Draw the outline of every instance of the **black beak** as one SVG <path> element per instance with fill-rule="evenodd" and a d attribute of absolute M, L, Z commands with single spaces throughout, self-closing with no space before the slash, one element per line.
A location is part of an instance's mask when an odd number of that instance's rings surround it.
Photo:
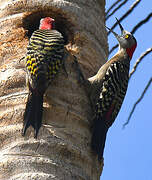
<path fill-rule="evenodd" d="M 108 32 L 112 32 L 117 39 L 118 36 L 120 36 L 116 33 L 111 29 L 106 26 L 105 27 L 110 31 Z"/>
<path fill-rule="evenodd" d="M 116 20 L 120 28 L 121 32 L 122 35 L 124 31 L 124 29 L 117 18 L 116 19 Z"/>
<path fill-rule="evenodd" d="M 116 33 L 111 29 L 105 26 L 109 31 L 110 32 L 112 32 L 120 44 L 121 40 L 121 35 L 119 35 Z M 120 23 L 119 24 L 120 28 L 123 35 L 124 30 Z M 119 22 L 118 20 L 117 22 Z"/>

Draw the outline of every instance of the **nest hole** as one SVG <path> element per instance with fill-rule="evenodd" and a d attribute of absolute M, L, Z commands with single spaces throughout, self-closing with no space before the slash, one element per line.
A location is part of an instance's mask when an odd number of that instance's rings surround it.
<path fill-rule="evenodd" d="M 40 12 L 34 12 L 34 13 L 27 15 L 23 18 L 23 23 L 22 25 L 25 30 L 27 30 L 26 36 L 27 34 L 28 38 L 30 38 L 33 32 L 39 28 L 40 21 L 41 19 L 46 17 L 50 17 L 54 19 L 55 19 L 55 29 L 59 31 L 63 36 L 65 41 L 65 44 L 67 44 L 72 41 L 73 41 L 74 34 L 73 33 L 74 26 L 67 18 L 63 16 L 63 14 L 55 12 L 49 13 L 51 12 L 46 13 Z"/>

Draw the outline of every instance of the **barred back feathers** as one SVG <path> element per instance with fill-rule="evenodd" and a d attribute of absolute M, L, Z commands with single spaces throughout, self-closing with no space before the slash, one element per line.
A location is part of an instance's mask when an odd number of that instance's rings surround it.
<path fill-rule="evenodd" d="M 129 77 L 129 73 L 130 61 L 135 50 L 137 45 L 137 42 L 133 35 L 129 32 L 123 29 L 123 28 L 119 21 L 117 19 L 117 22 L 119 26 L 121 31 L 121 36 L 116 33 L 111 29 L 107 27 L 114 35 L 118 41 L 119 43 L 119 49 L 117 53 L 108 61 L 101 67 L 96 76 L 89 78 L 95 82 L 97 77 L 98 78 L 98 82 L 102 82 L 101 86 L 100 96 L 95 107 L 95 116 L 93 126 L 93 131 L 91 143 L 92 150 L 98 155 L 98 159 L 100 160 L 102 159 L 105 145 L 106 137 L 109 127 L 112 125 L 116 118 L 119 112 L 125 96 L 127 90 Z"/>
<path fill-rule="evenodd" d="M 29 93 L 25 111 L 24 115 L 23 130 L 23 135 L 25 135 L 27 129 L 30 125 L 34 128 L 35 132 L 35 138 L 37 137 L 39 129 L 40 129 L 42 123 L 43 105 L 43 96 L 52 79 L 53 79 L 60 69 L 61 66 L 64 65 L 64 39 L 61 33 L 55 30 L 49 29 L 44 29 L 44 27 L 48 27 L 47 23 L 52 23 L 53 20 L 51 18 L 47 17 L 47 18 L 42 19 L 40 27 L 43 27 L 43 29 L 36 30 L 32 35 L 30 39 L 29 44 L 27 48 L 26 58 L 27 78 L 27 83 L 29 87 Z M 44 26 L 43 26 L 43 22 L 46 25 Z M 51 21 L 47 22 L 47 20 Z M 49 26 L 52 27 L 54 26 Z"/>
<path fill-rule="evenodd" d="M 105 143 L 107 132 L 109 128 L 113 123 L 115 120 L 123 102 L 127 89 L 128 85 L 129 73 L 129 61 L 125 61 L 121 62 L 114 62 L 109 66 L 103 79 L 103 83 L 100 95 L 100 97 L 96 105 L 96 109 L 94 123 L 93 132 L 91 144 L 93 151 L 95 151 L 98 155 L 98 159 L 100 160 L 103 156 L 103 154 Z"/>

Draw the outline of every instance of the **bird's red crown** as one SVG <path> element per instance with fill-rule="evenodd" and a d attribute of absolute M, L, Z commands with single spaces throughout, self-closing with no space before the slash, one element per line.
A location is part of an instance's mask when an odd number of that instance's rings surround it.
<path fill-rule="evenodd" d="M 52 18 L 50 17 L 46 17 L 40 20 L 40 24 L 39 29 L 49 30 L 54 29 L 54 23 L 56 21 Z"/>

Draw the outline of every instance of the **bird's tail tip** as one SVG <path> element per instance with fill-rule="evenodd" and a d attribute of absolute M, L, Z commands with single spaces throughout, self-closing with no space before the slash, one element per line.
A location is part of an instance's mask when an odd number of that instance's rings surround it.
<path fill-rule="evenodd" d="M 28 100 L 27 101 L 25 110 L 24 114 L 23 123 L 22 136 L 25 136 L 27 130 L 29 126 L 32 126 L 34 129 L 34 138 L 37 138 L 38 133 L 42 123 L 43 104 L 43 93 L 42 95 L 38 95 L 30 92 L 28 96 Z"/>
<path fill-rule="evenodd" d="M 96 153 L 98 157 L 98 159 L 100 162 L 103 158 L 103 156 L 105 144 L 107 132 L 108 129 L 107 128 L 105 125 L 105 121 L 104 123 L 103 119 L 99 118 L 96 118 L 94 121 L 93 131 L 92 135 L 91 144 L 92 151 Z"/>

